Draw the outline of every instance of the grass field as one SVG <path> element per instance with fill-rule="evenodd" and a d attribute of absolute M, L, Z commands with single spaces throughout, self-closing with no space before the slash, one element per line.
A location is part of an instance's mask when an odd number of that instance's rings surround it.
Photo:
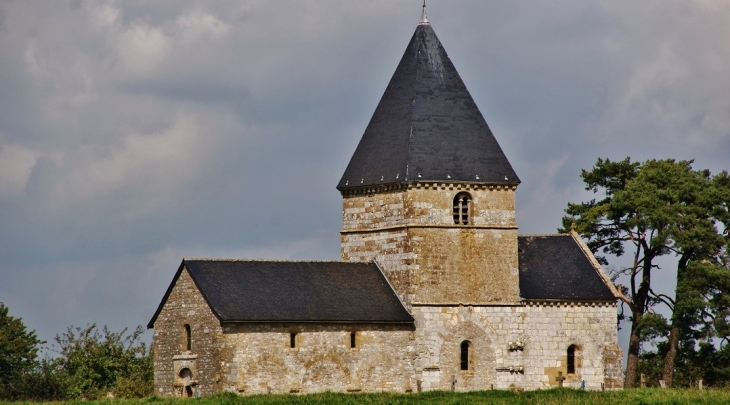
<path fill-rule="evenodd" d="M 568 389 L 555 389 L 519 393 L 508 391 L 486 391 L 465 393 L 433 392 L 414 394 L 345 394 L 329 393 L 302 395 L 269 395 L 241 397 L 234 394 L 228 394 L 192 399 L 177 399 L 154 397 L 136 400 L 78 401 L 86 405 L 98 404 L 131 405 L 184 405 L 287 404 L 415 404 L 496 404 L 575 405 L 579 404 L 594 405 L 611 404 L 630 405 L 670 404 L 674 405 L 695 404 L 712 404 L 723 405 L 730 404 L 730 390 L 654 389 L 641 389 L 606 392 L 591 392 Z M 37 404 L 30 402 L 0 402 L 1 404 Z"/>

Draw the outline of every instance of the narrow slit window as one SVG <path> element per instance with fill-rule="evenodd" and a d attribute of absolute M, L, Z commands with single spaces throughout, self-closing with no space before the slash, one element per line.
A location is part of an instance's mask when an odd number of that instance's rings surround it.
<path fill-rule="evenodd" d="M 191 328 L 189 324 L 185 324 L 184 326 L 184 330 L 185 338 L 183 346 L 185 351 L 190 351 L 192 350 L 191 339 Z"/>
<path fill-rule="evenodd" d="M 576 345 L 570 345 L 567 350 L 567 373 L 570 374 L 575 374 L 576 370 L 575 363 Z"/>
<path fill-rule="evenodd" d="M 464 192 L 458 194 L 454 197 L 453 204 L 453 214 L 454 224 L 465 225 L 469 224 L 469 213 L 471 202 L 471 194 Z"/>
<path fill-rule="evenodd" d="M 462 341 L 460 348 L 460 369 L 465 371 L 470 370 L 471 356 L 471 343 L 468 341 Z"/>
<path fill-rule="evenodd" d="M 296 348 L 297 333 L 295 332 L 291 332 L 290 335 L 290 348 Z"/>
<path fill-rule="evenodd" d="M 352 348 L 356 348 L 356 332 L 351 332 L 350 335 L 350 347 Z"/>

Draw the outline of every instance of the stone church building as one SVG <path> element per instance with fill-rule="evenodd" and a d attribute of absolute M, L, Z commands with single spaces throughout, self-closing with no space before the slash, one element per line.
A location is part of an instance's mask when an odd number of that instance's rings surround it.
<path fill-rule="evenodd" d="M 381 391 L 408 392 L 431 390 L 539 389 L 562 385 L 596 390 L 622 387 L 622 353 L 617 344 L 617 291 L 577 234 L 519 235 L 515 217 L 515 193 L 520 181 L 429 23 L 424 13 L 337 187 L 342 196 L 341 261 L 275 261 L 212 259 L 183 259 L 147 328 L 153 328 L 155 394 L 171 396 L 195 396 L 230 390 L 241 394 Z"/>

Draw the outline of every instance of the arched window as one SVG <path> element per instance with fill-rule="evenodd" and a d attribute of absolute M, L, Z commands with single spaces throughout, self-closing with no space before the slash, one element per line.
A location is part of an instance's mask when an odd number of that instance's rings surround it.
<path fill-rule="evenodd" d="M 297 333 L 295 332 L 291 332 L 290 335 L 290 348 L 296 348 Z"/>
<path fill-rule="evenodd" d="M 567 350 L 567 373 L 570 374 L 575 374 L 576 370 L 575 363 L 575 356 L 577 348 L 577 346 L 575 345 L 570 345 Z"/>
<path fill-rule="evenodd" d="M 350 333 L 350 347 L 352 348 L 356 348 L 356 331 L 355 333 L 354 331 Z"/>
<path fill-rule="evenodd" d="M 184 324 L 184 329 L 185 339 L 183 344 L 184 350 L 188 351 L 192 351 L 191 344 L 191 328 L 189 324 Z"/>
<path fill-rule="evenodd" d="M 471 370 L 471 342 L 465 340 L 461 343 L 460 350 L 460 365 L 461 363 L 460 370 Z"/>
<path fill-rule="evenodd" d="M 457 194 L 454 198 L 453 203 L 453 218 L 455 224 L 465 225 L 469 224 L 469 210 L 471 203 L 471 194 L 464 192 L 462 192 Z"/>

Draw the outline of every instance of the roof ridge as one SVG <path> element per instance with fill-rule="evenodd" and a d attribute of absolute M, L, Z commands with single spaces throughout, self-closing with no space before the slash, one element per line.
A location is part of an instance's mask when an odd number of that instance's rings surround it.
<path fill-rule="evenodd" d="M 270 262 L 293 263 L 367 263 L 375 263 L 372 261 L 354 261 L 332 260 L 292 260 L 270 259 L 258 259 L 236 258 L 206 258 L 186 257 L 182 259 L 185 261 L 217 261 L 240 262 Z"/>
<path fill-rule="evenodd" d="M 413 121 L 416 107 L 415 100 L 416 85 L 418 81 L 418 69 L 416 69 L 416 73 L 414 81 L 414 85 L 410 87 L 412 101 L 410 105 L 409 129 L 405 165 L 404 182 L 409 181 L 409 176 L 417 181 L 420 176 L 420 173 L 410 173 L 410 169 L 412 157 L 413 141 Z M 413 38 L 417 37 L 415 33 L 421 28 L 417 26 L 416 32 L 413 33 Z M 397 68 L 400 67 L 401 61 L 399 61 Z M 424 1 L 424 15 L 425 13 L 425 0 Z M 411 39 L 408 45 L 410 46 L 412 41 Z M 406 48 L 406 53 L 409 51 Z"/>
<path fill-rule="evenodd" d="M 580 235 L 576 231 L 572 231 L 567 235 L 570 235 L 591 263 L 594 269 L 601 279 L 611 291 L 615 298 L 620 299 L 621 295 L 614 283 L 603 269 L 603 268 L 592 253 L 586 243 L 582 239 Z"/>
<path fill-rule="evenodd" d="M 554 234 L 519 234 L 518 237 L 551 237 L 558 236 L 562 237 L 567 236 L 572 236 L 568 233 L 556 233 Z"/>

